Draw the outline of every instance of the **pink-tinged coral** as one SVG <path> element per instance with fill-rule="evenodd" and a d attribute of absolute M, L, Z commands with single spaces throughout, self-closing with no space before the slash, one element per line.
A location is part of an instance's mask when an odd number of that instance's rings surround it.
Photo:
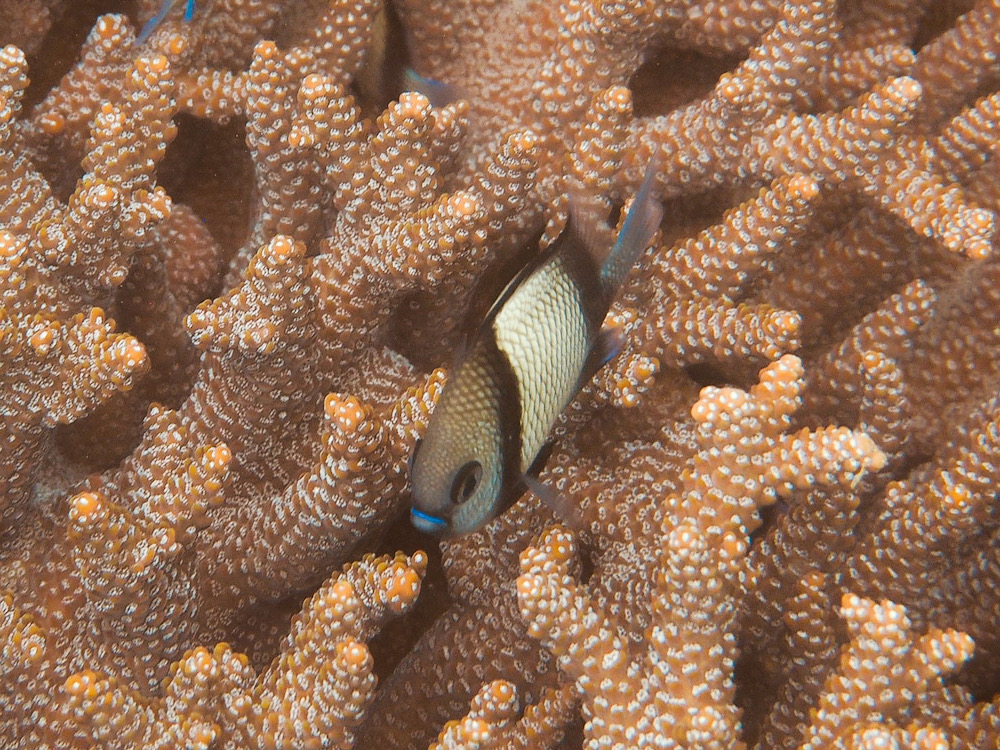
<path fill-rule="evenodd" d="M 162 4 L 0 0 L 0 291 L 0 746 L 15 748 L 245 748 L 908 747 L 977 749 L 1000 746 L 1000 395 L 1000 264 L 995 257 L 1000 9 L 994 0 L 515 1 L 505 0 L 219 0 L 199 3 L 190 21 L 178 2 L 140 45 L 135 32 Z M 530 492 L 479 532 L 436 544 L 408 526 L 408 461 L 465 338 L 510 273 L 557 239 L 574 206 L 606 215 L 610 238 L 650 163 L 666 217 L 608 316 L 625 345 L 563 414 L 542 480 L 561 496 L 560 517 Z"/>

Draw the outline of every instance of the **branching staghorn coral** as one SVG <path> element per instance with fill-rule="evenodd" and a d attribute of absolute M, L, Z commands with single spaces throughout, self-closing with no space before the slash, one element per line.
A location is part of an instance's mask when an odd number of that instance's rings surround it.
<path fill-rule="evenodd" d="M 726 745 L 737 736 L 739 711 L 733 703 L 734 622 L 738 575 L 760 507 L 800 486 L 839 484 L 849 486 L 860 471 L 881 469 L 885 457 L 866 436 L 839 429 L 783 435 L 802 380 L 798 362 L 788 355 L 761 372 L 761 382 L 749 394 L 733 389 L 707 388 L 691 410 L 698 427 L 699 448 L 683 476 L 679 494 L 667 496 L 651 605 L 652 621 L 645 634 L 646 653 L 630 654 L 629 644 L 573 580 L 568 565 L 576 550 L 571 535 L 552 529 L 522 555 L 517 597 L 531 634 L 543 640 L 584 695 L 585 745 L 595 747 Z M 753 575 L 743 586 L 753 589 Z"/>
<path fill-rule="evenodd" d="M 89 670 L 69 676 L 65 685 L 71 712 L 96 740 L 109 747 L 155 746 L 161 743 L 227 747 L 266 746 L 303 746 L 319 742 L 332 747 L 351 747 L 353 729 L 360 721 L 375 681 L 371 655 L 365 645 L 389 615 L 404 612 L 415 600 L 426 558 L 399 555 L 394 559 L 369 556 L 333 577 L 306 603 L 285 640 L 283 654 L 258 676 L 242 654 L 235 654 L 223 643 L 213 649 L 195 648 L 173 665 L 158 700 L 144 699 L 112 679 L 103 679 Z"/>
<path fill-rule="evenodd" d="M 162 4 L 143 0 L 111 15 L 103 2 L 0 0 L 0 440 L 0 744 L 12 747 L 646 747 L 996 747 L 1000 741 L 1000 687 L 997 414 L 1000 308 L 994 233 L 1000 194 L 996 153 L 999 10 L 995 1 L 798 0 L 479 2 L 217 0 L 200 4 L 188 22 L 179 3 L 140 45 L 135 32 Z M 564 413 L 543 479 L 573 510 L 560 518 L 530 493 L 479 533 L 436 544 L 407 528 L 407 462 L 467 332 L 507 273 L 556 239 L 576 203 L 606 215 L 611 234 L 651 161 L 666 218 L 609 316 L 625 346 Z M 446 86 L 449 96 L 401 90 L 405 66 Z"/>

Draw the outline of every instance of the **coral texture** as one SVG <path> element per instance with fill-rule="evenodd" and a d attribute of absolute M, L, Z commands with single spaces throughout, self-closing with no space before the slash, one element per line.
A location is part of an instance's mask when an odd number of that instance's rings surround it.
<path fill-rule="evenodd" d="M 0 719 L 3 748 L 834 748 L 1000 748 L 1000 270 L 995 233 L 1000 201 L 1000 1 L 914 0 L 218 0 L 173 6 L 142 44 L 136 30 L 161 10 L 161 1 L 0 0 Z M 438 543 L 409 528 L 408 463 L 465 337 L 508 275 L 558 238 L 574 206 L 605 213 L 612 233 L 651 164 L 665 218 L 608 316 L 624 346 L 564 412 L 542 480 L 562 498 L 558 516 L 530 492 L 480 532 Z"/>

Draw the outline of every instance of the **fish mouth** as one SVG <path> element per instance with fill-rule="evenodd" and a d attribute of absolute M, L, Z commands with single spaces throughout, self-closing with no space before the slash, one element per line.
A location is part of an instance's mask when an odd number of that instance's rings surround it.
<path fill-rule="evenodd" d="M 423 512 L 413 507 L 410 514 L 411 523 L 419 530 L 429 534 L 440 535 L 446 531 L 449 523 L 443 519 Z"/>

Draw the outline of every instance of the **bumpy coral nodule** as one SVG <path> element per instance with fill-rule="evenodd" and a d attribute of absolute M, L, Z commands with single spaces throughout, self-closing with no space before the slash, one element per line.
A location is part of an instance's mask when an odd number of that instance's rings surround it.
<path fill-rule="evenodd" d="M 200 4 L 190 21 L 179 2 L 140 44 L 135 31 L 162 8 L 160 0 L 130 3 L 131 17 L 64 0 L 0 0 L 0 466 L 0 746 L 15 748 L 749 748 L 1000 747 L 1000 263 L 997 259 L 1000 4 L 993 0 L 480 1 L 476 0 L 228 0 Z M 407 465 L 465 337 L 508 272 L 554 242 L 576 202 L 606 214 L 612 232 L 651 162 L 665 218 L 608 316 L 625 345 L 565 411 L 543 477 L 573 511 L 558 518 L 530 492 L 479 532 L 438 544 L 409 528 Z"/>

